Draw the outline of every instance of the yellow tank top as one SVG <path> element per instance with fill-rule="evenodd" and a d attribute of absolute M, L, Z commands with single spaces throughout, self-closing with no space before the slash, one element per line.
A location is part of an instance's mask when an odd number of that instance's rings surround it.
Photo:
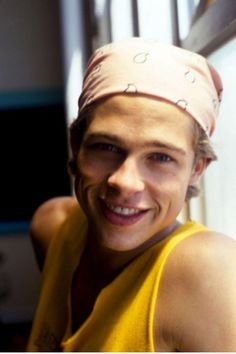
<path fill-rule="evenodd" d="M 160 281 L 164 266 L 170 252 L 184 239 L 206 229 L 203 225 L 190 221 L 181 226 L 171 234 L 161 241 L 145 251 L 128 265 L 110 284 L 101 291 L 96 301 L 92 312 L 83 325 L 72 336 L 70 330 L 70 291 L 73 274 L 76 269 L 85 245 L 87 224 L 86 219 L 82 212 L 78 210 L 71 215 L 70 220 L 64 224 L 59 235 L 53 241 L 49 249 L 43 274 L 40 298 L 27 350 L 31 352 L 44 351 L 57 351 L 62 350 L 66 352 L 155 352 L 153 332 L 155 305 L 157 300 Z"/>

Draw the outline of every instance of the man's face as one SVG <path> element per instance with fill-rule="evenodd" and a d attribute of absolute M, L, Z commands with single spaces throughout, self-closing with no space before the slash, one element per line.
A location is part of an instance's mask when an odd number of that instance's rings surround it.
<path fill-rule="evenodd" d="M 77 197 L 89 220 L 90 233 L 101 246 L 114 250 L 122 251 L 145 247 L 149 242 L 168 232 L 176 222 L 176 218 L 183 206 L 188 185 L 196 181 L 202 170 L 200 165 L 193 166 L 194 154 L 192 145 L 193 133 L 191 118 L 177 107 L 164 101 L 142 97 L 115 95 L 99 104 L 94 111 L 89 126 L 84 135 L 80 150 L 77 157 L 78 173 L 75 179 L 75 190 Z"/>

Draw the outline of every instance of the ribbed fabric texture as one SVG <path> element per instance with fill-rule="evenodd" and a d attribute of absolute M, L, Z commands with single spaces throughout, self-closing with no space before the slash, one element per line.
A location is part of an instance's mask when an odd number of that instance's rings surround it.
<path fill-rule="evenodd" d="M 154 352 L 153 327 L 155 306 L 158 296 L 158 290 L 165 263 L 170 253 L 181 241 L 194 234 L 207 229 L 205 227 L 194 222 L 187 222 L 166 238 L 148 249 L 134 260 L 106 287 L 102 290 L 98 297 L 91 314 L 82 326 L 74 335 L 70 336 L 70 288 L 72 278 L 84 248 L 87 223 L 85 216 L 78 209 L 71 217 L 69 222 L 65 223 L 60 233 L 54 240 L 49 250 L 45 266 L 42 282 L 42 288 L 40 298 L 28 347 L 28 351 L 59 351 L 60 345 L 65 352 Z"/>

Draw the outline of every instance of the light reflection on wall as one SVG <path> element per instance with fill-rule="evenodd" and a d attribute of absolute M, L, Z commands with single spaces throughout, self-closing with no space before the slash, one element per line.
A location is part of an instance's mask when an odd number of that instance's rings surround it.
<path fill-rule="evenodd" d="M 236 130 L 235 107 L 236 75 L 235 65 L 236 61 L 236 36 L 234 38 L 210 55 L 208 59 L 216 68 L 219 72 L 222 78 L 224 86 L 223 98 L 220 115 L 217 123 L 217 127 L 212 139 L 216 151 L 218 156 L 218 161 L 212 164 L 207 172 L 204 181 L 205 187 L 206 221 L 208 226 L 231 236 L 236 239 L 236 220 L 235 216 L 236 204 L 236 165 L 235 152 Z"/>

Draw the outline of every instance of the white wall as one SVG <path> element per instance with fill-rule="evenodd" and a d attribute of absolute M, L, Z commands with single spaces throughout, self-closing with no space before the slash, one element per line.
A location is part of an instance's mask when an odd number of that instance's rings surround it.
<path fill-rule="evenodd" d="M 138 0 L 139 26 L 140 24 L 140 36 L 147 38 L 153 38 L 168 43 L 172 43 L 172 35 L 171 12 L 171 0 Z"/>
<path fill-rule="evenodd" d="M 217 124 L 216 131 L 212 139 L 216 151 L 218 156 L 218 161 L 213 163 L 209 168 L 204 179 L 205 191 L 205 204 L 206 222 L 209 227 L 229 235 L 236 239 L 236 161 L 235 157 L 236 145 L 236 117 L 235 113 L 236 87 L 236 36 L 233 39 L 217 50 L 208 58 L 219 72 L 222 78 L 224 87 L 223 98 L 220 115 Z"/>
<path fill-rule="evenodd" d="M 66 112 L 68 125 L 77 117 L 78 111 L 78 98 L 81 92 L 85 61 L 84 57 L 85 47 L 85 38 L 84 40 L 85 30 L 83 26 L 82 0 L 60 0 L 60 6 L 62 30 L 64 65 L 64 76 L 65 94 Z"/>
<path fill-rule="evenodd" d="M 112 35 L 112 39 L 113 41 L 120 40 L 120 39 L 132 36 L 133 33 L 132 22 L 131 1 L 132 0 L 112 0 L 111 3 L 111 19 L 112 19 L 111 23 L 112 27 L 111 29 Z"/>

